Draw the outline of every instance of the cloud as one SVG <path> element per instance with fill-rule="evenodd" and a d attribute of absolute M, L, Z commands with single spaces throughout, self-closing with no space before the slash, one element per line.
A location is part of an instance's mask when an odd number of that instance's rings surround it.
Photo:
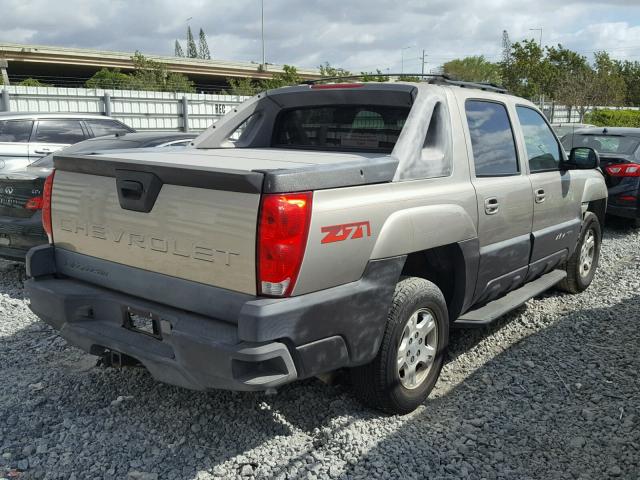
<path fill-rule="evenodd" d="M 499 59 L 502 30 L 508 30 L 512 40 L 538 37 L 539 33 L 529 29 L 543 27 L 543 41 L 547 44 L 563 43 L 567 47 L 589 54 L 595 50 L 608 49 L 616 58 L 640 58 L 640 2 L 632 0 L 539 0 L 535 2 L 520 0 L 407 0 L 399 2 L 387 2 L 379 0 L 309 0 L 303 1 L 265 0 L 265 29 L 267 60 L 273 63 L 286 63 L 311 67 L 326 61 L 356 71 L 381 69 L 400 70 L 403 56 L 405 70 L 419 71 L 421 64 L 419 58 L 425 48 L 430 69 L 450 59 L 466 55 L 483 54 L 491 59 Z M 3 0 L 3 14 L 0 18 L 0 41 L 54 45 L 171 55 L 175 38 L 184 39 L 188 17 L 195 35 L 201 26 L 207 34 L 209 46 L 215 58 L 246 61 L 261 60 L 260 23 L 260 0 L 183 0 L 179 2 L 164 0 L 127 1 L 123 0 L 30 0 Z"/>

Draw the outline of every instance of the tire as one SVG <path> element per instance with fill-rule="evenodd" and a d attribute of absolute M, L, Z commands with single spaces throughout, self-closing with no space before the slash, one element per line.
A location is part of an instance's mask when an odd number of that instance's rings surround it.
<path fill-rule="evenodd" d="M 584 291 L 591 283 L 594 277 L 598 265 L 601 242 L 601 229 L 599 221 L 596 215 L 591 212 L 587 212 L 584 218 L 580 235 L 577 247 L 567 262 L 565 268 L 568 276 L 558 285 L 563 290 L 575 294 Z M 585 266 L 584 257 L 580 258 L 584 249 L 591 249 L 584 244 L 589 243 L 591 238 L 593 239 L 593 247 L 589 269 L 585 271 Z"/>
<path fill-rule="evenodd" d="M 406 414 L 414 410 L 425 401 L 433 388 L 440 374 L 448 343 L 449 327 L 447 306 L 442 292 L 432 283 L 420 278 L 408 277 L 403 279 L 397 284 L 382 341 L 377 355 L 371 363 L 351 369 L 352 382 L 357 398 L 367 406 L 393 414 Z M 406 360 L 401 368 L 398 359 L 399 355 Z"/>

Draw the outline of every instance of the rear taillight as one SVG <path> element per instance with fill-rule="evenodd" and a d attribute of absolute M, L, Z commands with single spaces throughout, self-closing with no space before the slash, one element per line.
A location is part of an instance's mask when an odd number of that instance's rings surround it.
<path fill-rule="evenodd" d="M 25 209 L 32 211 L 34 211 L 42 209 L 43 205 L 43 197 L 39 196 L 41 197 L 33 197 L 28 199 L 24 206 Z"/>
<path fill-rule="evenodd" d="M 53 243 L 52 223 L 51 210 L 51 203 L 53 183 L 55 171 L 54 169 L 51 174 L 47 177 L 44 185 L 42 201 L 42 220 L 43 228 L 47 235 L 49 243 Z"/>
<path fill-rule="evenodd" d="M 615 164 L 606 166 L 605 169 L 606 173 L 614 177 L 640 177 L 640 164 L 632 163 L 625 163 L 623 164 Z"/>
<path fill-rule="evenodd" d="M 303 258 L 308 236 L 312 204 L 312 192 L 285 194 L 267 194 L 262 196 L 258 229 L 257 252 L 257 261 L 258 289 L 260 294 L 271 296 L 289 296 L 293 290 Z"/>

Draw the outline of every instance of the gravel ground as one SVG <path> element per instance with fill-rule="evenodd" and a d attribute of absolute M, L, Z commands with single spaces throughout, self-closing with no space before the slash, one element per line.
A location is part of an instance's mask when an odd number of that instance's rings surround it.
<path fill-rule="evenodd" d="M 388 417 L 364 409 L 353 400 L 346 385 L 327 386 L 314 379 L 282 388 L 276 395 L 193 392 L 157 383 L 142 369 L 115 370 L 95 367 L 95 358 L 69 347 L 29 311 L 22 290 L 23 273 L 19 264 L 0 263 L 0 478 L 95 479 L 328 478 L 446 478 L 565 479 L 640 478 L 639 296 L 640 278 L 640 232 L 614 225 L 605 236 L 600 268 L 594 285 L 582 295 L 571 296 L 552 291 L 485 329 L 453 332 L 451 357 L 430 400 L 410 416 Z"/>

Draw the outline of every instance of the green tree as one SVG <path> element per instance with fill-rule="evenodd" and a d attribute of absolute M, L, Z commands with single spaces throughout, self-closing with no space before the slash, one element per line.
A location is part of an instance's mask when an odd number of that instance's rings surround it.
<path fill-rule="evenodd" d="M 547 93 L 550 83 L 550 63 L 545 58 L 543 50 L 535 40 L 531 39 L 515 43 L 511 45 L 511 55 L 508 63 L 500 63 L 500 72 L 503 85 L 510 91 L 519 96 L 532 99 Z"/>
<path fill-rule="evenodd" d="M 595 74 L 591 68 L 582 71 L 572 72 L 565 72 L 558 82 L 555 95 L 556 100 L 568 108 L 569 119 L 574 108 L 577 108 L 580 114 L 580 122 L 584 119 L 585 113 L 588 107 L 594 105 L 594 78 Z"/>
<path fill-rule="evenodd" d="M 186 56 L 189 58 L 198 58 L 198 51 L 190 26 L 188 26 L 187 35 L 187 51 Z"/>
<path fill-rule="evenodd" d="M 210 60 L 211 56 L 209 48 L 207 43 L 206 36 L 202 28 L 200 28 L 199 34 L 198 53 L 198 57 L 202 59 Z"/>
<path fill-rule="evenodd" d="M 30 77 L 25 79 L 18 83 L 19 86 L 40 87 L 50 87 L 54 85 L 44 83 L 36 79 Z"/>
<path fill-rule="evenodd" d="M 107 68 L 103 68 L 97 72 L 89 79 L 85 83 L 86 88 L 117 89 L 126 89 L 130 88 L 131 82 L 130 76 L 121 72 L 118 68 L 111 70 Z"/>
<path fill-rule="evenodd" d="M 139 90 L 149 90 L 179 92 L 191 93 L 195 92 L 194 83 L 184 75 L 179 73 L 169 72 L 165 64 L 149 59 L 137 51 L 132 58 L 135 70 L 130 76 L 131 80 L 131 88 Z"/>
<path fill-rule="evenodd" d="M 270 79 L 262 80 L 260 83 L 261 90 L 267 90 L 293 85 L 297 85 L 301 83 L 302 79 L 297 72 L 297 70 L 294 66 L 284 65 L 283 67 L 283 71 L 274 73 Z"/>
<path fill-rule="evenodd" d="M 619 73 L 622 77 L 626 85 L 626 93 L 625 104 L 631 106 L 640 106 L 640 62 L 636 61 L 630 61 L 616 61 Z"/>
<path fill-rule="evenodd" d="M 462 59 L 456 59 L 448 62 L 443 65 L 443 70 L 444 74 L 453 78 L 464 81 L 475 82 L 483 82 L 497 84 L 501 84 L 501 70 L 499 64 L 488 61 L 483 55 L 467 57 Z"/>
<path fill-rule="evenodd" d="M 180 43 L 177 39 L 176 39 L 174 47 L 174 56 L 177 57 L 184 57 L 184 52 Z"/>
<path fill-rule="evenodd" d="M 340 78 L 352 76 L 351 72 L 342 68 L 332 67 L 328 61 L 323 64 L 319 65 L 319 69 L 321 77 L 334 78 Z"/>
<path fill-rule="evenodd" d="M 229 83 L 230 89 L 227 93 L 231 95 L 248 96 L 252 96 L 258 93 L 259 86 L 250 78 L 228 78 L 227 81 Z"/>
<path fill-rule="evenodd" d="M 612 60 L 607 52 L 601 51 L 594 54 L 595 61 L 594 64 L 595 75 L 594 80 L 594 103 L 601 106 L 619 106 L 623 105 L 627 94 L 627 87 L 623 76 L 620 71 L 618 63 Z"/>
<path fill-rule="evenodd" d="M 560 87 L 567 77 L 576 76 L 584 76 L 591 68 L 586 58 L 574 51 L 564 48 L 560 43 L 556 46 L 546 47 L 546 56 L 545 60 L 548 67 L 548 72 L 545 81 L 545 93 L 551 100 L 560 100 L 558 96 L 560 91 Z"/>

